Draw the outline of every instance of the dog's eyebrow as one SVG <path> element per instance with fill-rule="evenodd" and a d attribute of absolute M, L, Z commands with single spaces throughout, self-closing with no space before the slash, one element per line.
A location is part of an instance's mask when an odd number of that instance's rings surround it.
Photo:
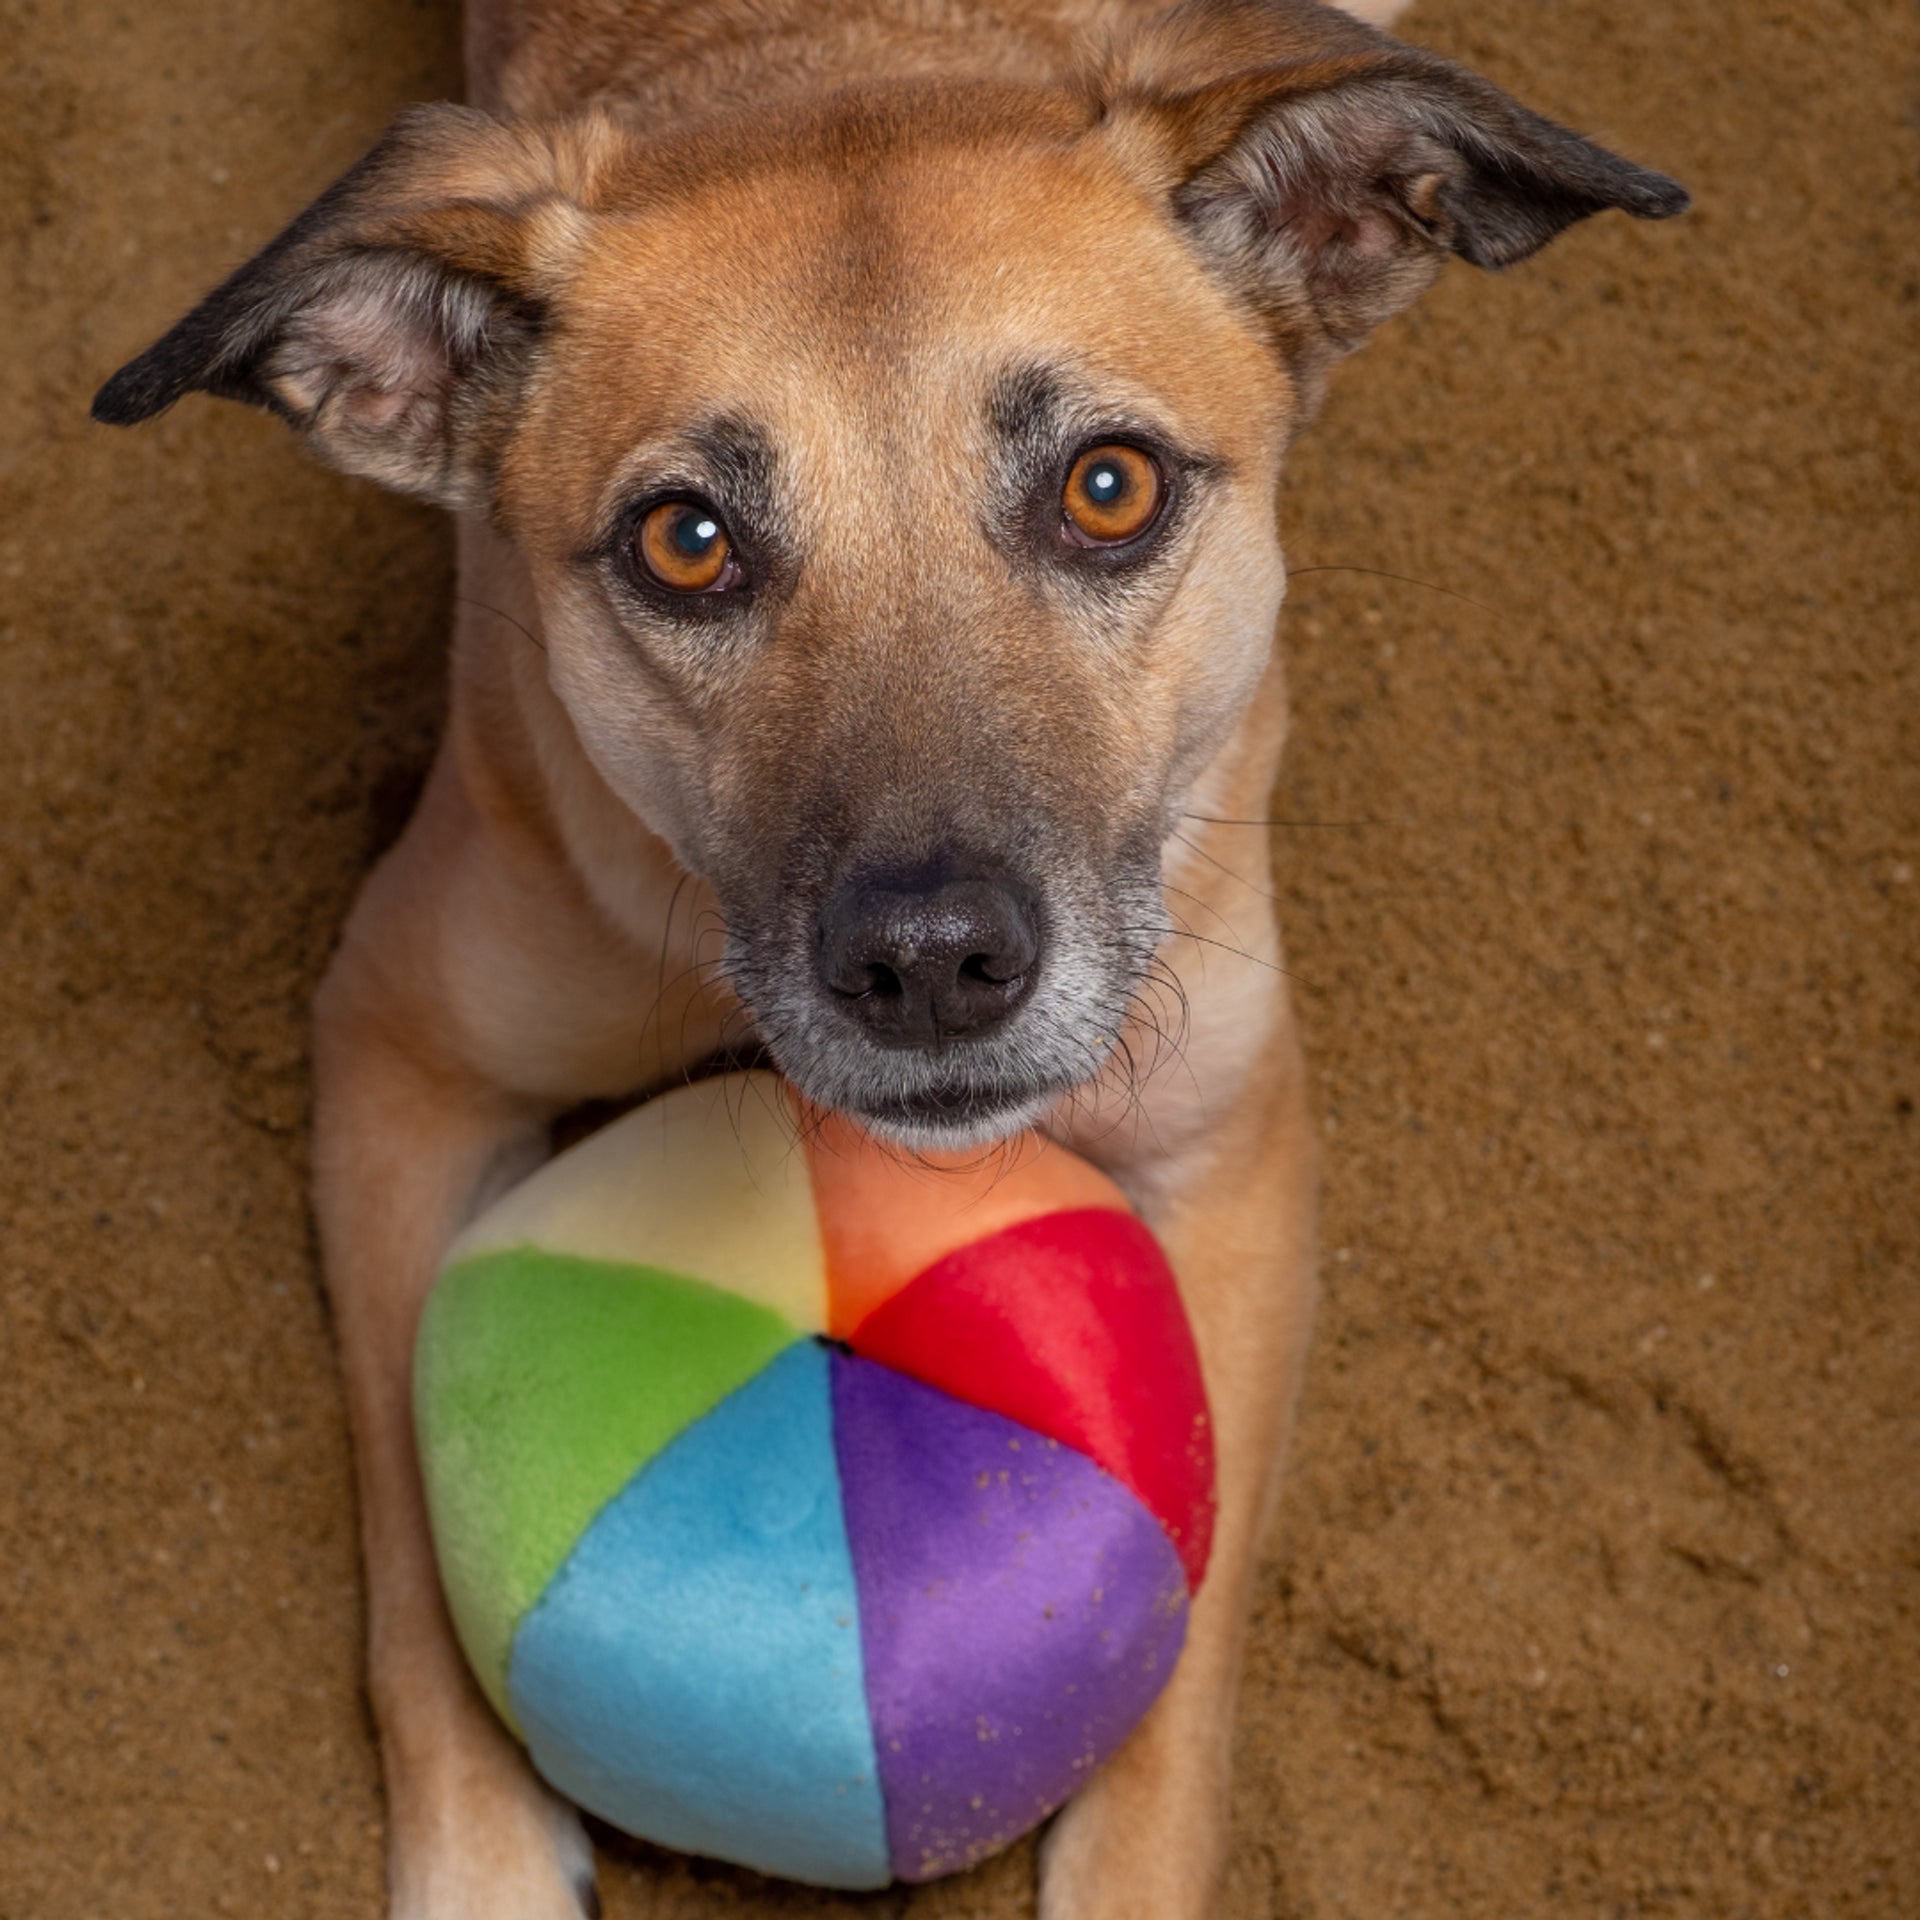
<path fill-rule="evenodd" d="M 1069 410 L 1064 382 L 1054 370 L 1041 366 L 1027 365 L 1008 368 L 995 380 L 988 396 L 988 417 L 995 436 L 1009 450 L 1023 455 L 1052 454 L 1066 434 Z"/>
<path fill-rule="evenodd" d="M 1095 434 L 1140 435 L 1192 476 L 1224 472 L 1226 462 L 1186 444 L 1150 417 L 1158 409 L 1124 401 L 1116 405 L 1091 385 L 1058 367 L 1026 362 L 1003 370 L 987 391 L 987 419 L 1009 474 L 1027 480 L 1048 472 L 1072 446 Z"/>
<path fill-rule="evenodd" d="M 602 547 L 620 536 L 635 499 L 650 493 L 685 491 L 707 497 L 726 517 L 733 531 L 765 543 L 786 544 L 789 531 L 778 488 L 778 462 L 770 435 L 756 422 L 737 415 L 715 415 L 684 429 L 663 446 L 632 462 L 617 484 L 605 510 L 605 531 L 582 558 L 594 559 Z"/>
<path fill-rule="evenodd" d="M 694 427 L 681 442 L 694 463 L 707 474 L 718 505 L 737 513 L 748 524 L 766 534 L 775 532 L 774 522 L 781 517 L 776 482 L 777 462 L 770 436 L 756 422 L 737 416 L 721 416 Z"/>

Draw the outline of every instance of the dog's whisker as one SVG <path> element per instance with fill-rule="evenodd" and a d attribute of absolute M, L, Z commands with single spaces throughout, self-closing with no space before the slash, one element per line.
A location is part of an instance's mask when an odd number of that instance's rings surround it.
<path fill-rule="evenodd" d="M 1268 902 L 1278 904 L 1278 896 L 1240 875 L 1190 837 L 1176 831 L 1169 836 L 1179 842 L 1200 858 L 1206 861 L 1224 875 Z"/>
<path fill-rule="evenodd" d="M 544 655 L 548 650 L 545 643 L 518 619 L 496 606 L 465 593 L 456 593 L 453 597 L 456 604 L 467 606 L 494 616 L 516 631 Z"/>
<path fill-rule="evenodd" d="M 1239 947 L 1196 933 L 1189 929 L 1168 927 L 1159 930 L 1164 937 L 1191 941 L 1199 945 L 1218 949 L 1230 953 L 1243 960 L 1288 979 L 1305 980 L 1305 976 Z"/>
<path fill-rule="evenodd" d="M 1165 885 L 1164 891 L 1181 899 L 1189 901 L 1216 920 L 1229 933 L 1238 936 L 1238 929 L 1227 916 L 1201 897 L 1181 888 Z"/>
<path fill-rule="evenodd" d="M 693 877 L 690 872 L 683 871 L 676 882 L 670 895 L 661 936 L 660 949 L 660 971 L 664 977 L 668 952 L 671 946 L 674 919 L 681 900 Z"/>

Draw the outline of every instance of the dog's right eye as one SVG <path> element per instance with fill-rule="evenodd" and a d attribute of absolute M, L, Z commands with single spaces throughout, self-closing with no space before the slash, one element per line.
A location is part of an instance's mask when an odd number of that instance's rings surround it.
<path fill-rule="evenodd" d="M 632 541 L 636 561 L 650 579 L 679 594 L 706 594 L 722 592 L 738 584 L 744 576 L 727 532 L 717 513 L 700 501 L 675 500 L 661 503 L 648 510 L 638 523 Z"/>
<path fill-rule="evenodd" d="M 1081 454 L 1070 469 L 1064 490 L 1061 533 L 1075 547 L 1114 547 L 1124 545 L 1146 532 L 1159 516 L 1166 490 L 1158 465 L 1149 455 L 1130 445 L 1116 443 L 1099 445 Z"/>

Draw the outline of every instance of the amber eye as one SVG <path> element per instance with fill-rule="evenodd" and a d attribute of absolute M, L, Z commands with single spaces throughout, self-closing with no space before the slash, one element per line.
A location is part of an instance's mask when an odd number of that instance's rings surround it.
<path fill-rule="evenodd" d="M 1076 545 L 1103 546 L 1124 543 L 1144 532 L 1156 518 L 1163 500 L 1164 486 L 1158 465 L 1146 454 L 1128 445 L 1112 444 L 1093 448 L 1079 456 L 1068 475 L 1063 498 L 1065 536 Z"/>
<path fill-rule="evenodd" d="M 734 584 L 741 575 L 728 535 L 716 513 L 698 502 L 668 501 L 651 508 L 641 520 L 632 540 L 641 565 L 654 580 L 674 591 L 691 594 L 718 591 Z"/>

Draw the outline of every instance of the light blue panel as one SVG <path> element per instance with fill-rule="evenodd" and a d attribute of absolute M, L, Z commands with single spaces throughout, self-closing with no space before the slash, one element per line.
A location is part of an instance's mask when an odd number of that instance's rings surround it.
<path fill-rule="evenodd" d="M 600 1513 L 515 1634 L 509 1669 L 509 1695 L 537 1768 L 567 1797 L 623 1830 L 663 1845 L 818 1885 L 873 1889 L 892 1878 L 863 1668 L 859 1616 L 833 1441 L 828 1352 L 814 1341 L 794 1345 L 658 1453 Z"/>

